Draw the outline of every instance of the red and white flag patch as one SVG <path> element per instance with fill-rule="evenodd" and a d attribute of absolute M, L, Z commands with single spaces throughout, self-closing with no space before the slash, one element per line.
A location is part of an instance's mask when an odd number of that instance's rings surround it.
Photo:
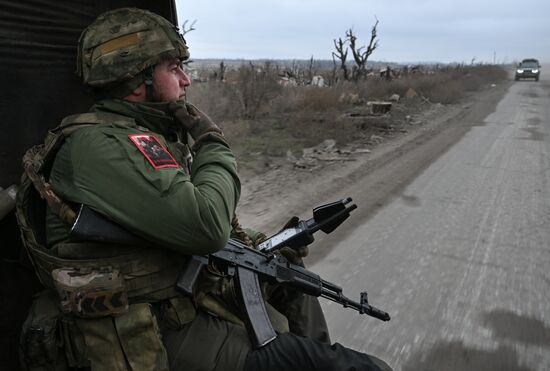
<path fill-rule="evenodd" d="M 135 144 L 142 154 L 146 157 L 149 162 L 155 169 L 166 168 L 176 168 L 180 166 L 177 162 L 163 145 L 159 141 L 154 135 L 142 134 L 132 134 L 127 137 Z"/>

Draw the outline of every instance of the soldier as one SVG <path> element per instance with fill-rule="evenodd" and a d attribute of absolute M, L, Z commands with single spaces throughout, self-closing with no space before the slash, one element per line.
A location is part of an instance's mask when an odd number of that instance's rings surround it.
<path fill-rule="evenodd" d="M 331 343 L 323 316 L 317 299 L 280 287 L 264 285 L 264 296 L 270 319 L 279 335 L 274 341 L 256 351 L 252 349 L 235 302 L 232 280 L 212 266 L 202 272 L 192 297 L 181 295 L 175 288 L 175 281 L 186 257 L 191 254 L 207 254 L 223 248 L 231 235 L 253 246 L 263 235 L 240 228 L 234 214 L 241 191 L 234 157 L 219 127 L 196 107 L 186 101 L 186 90 L 191 81 L 180 64 L 189 57 L 185 41 L 169 21 L 143 9 L 125 8 L 103 13 L 82 33 L 78 47 L 77 72 L 98 99 L 89 112 L 68 117 L 47 136 L 44 145 L 33 147 L 24 157 L 25 173 L 17 199 L 17 214 L 24 242 L 37 274 L 46 289 L 36 297 L 21 334 L 21 360 L 25 369 L 164 370 L 370 370 L 390 369 L 385 363 L 374 357 Z M 101 241 L 74 241 L 70 229 L 81 205 L 85 205 L 146 241 L 132 245 Z M 289 259 L 299 263 L 302 258 L 286 250 Z M 191 148 L 187 142 L 188 134 L 194 142 Z"/>

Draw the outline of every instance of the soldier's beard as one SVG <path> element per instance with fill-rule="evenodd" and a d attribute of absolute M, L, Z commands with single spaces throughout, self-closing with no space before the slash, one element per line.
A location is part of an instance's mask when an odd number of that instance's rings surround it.
<path fill-rule="evenodd" d="M 162 127 L 160 131 L 167 139 L 174 140 L 174 138 L 181 138 L 185 137 L 185 128 L 174 119 L 174 112 L 167 107 L 174 101 L 164 101 L 160 102 L 151 102 L 131 103 L 138 108 L 140 106 L 148 108 L 141 112 L 146 112 L 152 117 L 162 118 Z M 185 97 L 182 97 L 175 102 L 182 105 L 186 105 L 186 101 Z"/>
<path fill-rule="evenodd" d="M 185 105 L 187 101 L 186 96 L 181 96 L 178 100 L 174 101 L 164 101 L 146 102 L 138 103 L 151 108 L 161 111 L 167 115 L 169 116 L 173 116 L 173 112 L 167 108 L 169 105 L 174 102 L 181 105 Z"/>

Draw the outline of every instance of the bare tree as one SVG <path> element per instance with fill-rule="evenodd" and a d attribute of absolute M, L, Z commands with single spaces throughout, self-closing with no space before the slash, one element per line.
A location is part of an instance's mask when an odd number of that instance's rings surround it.
<path fill-rule="evenodd" d="M 212 69 L 210 73 L 210 78 L 213 80 L 217 80 L 223 82 L 225 82 L 225 78 L 227 70 L 227 66 L 223 60 L 219 63 L 219 68 L 216 69 Z"/>
<path fill-rule="evenodd" d="M 293 79 L 297 82 L 299 81 L 301 73 L 302 73 L 302 69 L 299 63 L 295 60 L 293 60 L 291 66 L 285 69 L 287 77 Z"/>
<path fill-rule="evenodd" d="M 228 87 L 235 96 L 240 104 L 241 112 L 241 117 L 248 118 L 255 118 L 266 105 L 282 91 L 282 86 L 278 83 L 277 72 L 273 65 L 270 61 L 266 61 L 262 66 L 256 66 L 250 61 L 248 65 L 242 64 L 237 71 L 237 79 L 235 84 L 230 84 Z"/>
<path fill-rule="evenodd" d="M 281 75 L 282 77 L 286 78 L 289 83 L 299 85 L 303 85 L 303 78 L 302 78 L 304 73 L 300 63 L 295 60 L 293 60 L 291 65 L 290 66 L 286 66 L 284 67 Z"/>
<path fill-rule="evenodd" d="M 332 59 L 333 65 L 331 73 L 329 77 L 329 85 L 333 86 L 334 85 L 337 83 L 338 79 L 338 66 L 333 52 Z"/>
<path fill-rule="evenodd" d="M 184 36 L 188 33 L 195 30 L 195 28 L 194 27 L 197 21 L 196 19 L 189 24 L 189 20 L 185 20 L 183 24 L 182 25 L 181 34 Z"/>
<path fill-rule="evenodd" d="M 307 70 L 307 77 L 308 83 L 311 83 L 313 77 L 317 72 L 315 67 L 315 63 L 313 55 L 312 55 L 309 61 L 308 67 Z"/>
<path fill-rule="evenodd" d="M 367 71 L 366 67 L 368 58 L 374 51 L 378 46 L 377 32 L 377 28 L 379 21 L 375 17 L 376 21 L 371 31 L 371 37 L 368 46 L 364 46 L 360 47 L 357 46 L 357 37 L 353 34 L 353 30 L 350 28 L 346 33 L 347 40 L 349 43 L 352 54 L 355 64 L 352 73 L 352 78 L 355 80 L 366 77 Z"/>
<path fill-rule="evenodd" d="M 342 40 L 340 37 L 337 42 L 336 38 L 333 40 L 336 52 L 332 52 L 333 60 L 336 58 L 340 61 L 340 67 L 343 73 L 344 80 L 349 80 L 349 71 L 346 62 L 348 53 L 347 40 Z"/>
<path fill-rule="evenodd" d="M 218 79 L 221 81 L 225 81 L 225 76 L 227 67 L 224 62 L 223 59 L 220 63 L 219 68 L 219 74 Z"/>

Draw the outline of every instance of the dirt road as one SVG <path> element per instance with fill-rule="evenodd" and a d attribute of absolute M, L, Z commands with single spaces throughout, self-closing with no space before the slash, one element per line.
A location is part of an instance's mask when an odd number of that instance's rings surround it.
<path fill-rule="evenodd" d="M 403 132 L 386 139 L 372 150 L 354 157 L 354 161 L 329 162 L 318 168 L 312 169 L 296 169 L 290 162 L 257 176 L 244 176 L 241 199 L 239 203 L 238 215 L 243 225 L 272 234 L 288 220 L 291 215 L 311 217 L 311 210 L 314 206 L 340 198 L 352 196 L 359 206 L 352 219 L 339 228 L 338 233 L 328 236 L 326 244 L 323 236 L 319 235 L 315 247 L 308 258 L 309 263 L 313 264 L 321 259 L 331 250 L 332 240 L 336 240 L 345 234 L 344 230 L 352 228 L 363 221 L 392 199 L 399 196 L 402 189 L 425 168 L 447 150 L 474 126 L 482 122 L 485 117 L 490 114 L 513 82 L 493 86 L 471 95 L 461 103 L 453 105 L 432 105 L 416 117 L 423 124 L 407 126 Z M 360 147 L 361 143 L 353 144 Z"/>
<path fill-rule="evenodd" d="M 243 219 L 256 227 L 269 229 L 271 219 L 281 223 L 286 208 L 307 218 L 312 205 L 350 195 L 359 207 L 336 233 L 319 239 L 312 247 L 309 266 L 325 278 L 340 283 L 351 297 L 358 297 L 360 291 L 368 290 L 371 303 L 389 312 L 393 317 L 389 324 L 363 317 L 323 300 L 333 339 L 356 349 L 373 353 L 388 361 L 397 370 L 550 370 L 550 250 L 550 172 L 550 104 L 550 74 L 545 69 L 539 83 L 530 81 L 510 82 L 479 94 L 469 105 L 441 112 L 449 116 L 436 115 L 428 125 L 380 148 L 377 154 L 355 164 L 328 170 L 320 176 L 313 174 L 286 190 L 289 195 L 262 214 L 252 207 Z"/>
<path fill-rule="evenodd" d="M 330 280 L 339 281 L 354 297 L 363 289 L 368 289 L 373 303 L 390 312 L 394 318 L 387 324 L 359 317 L 332 304 L 324 304 L 334 339 L 364 351 L 369 351 L 383 357 L 398 370 L 550 370 L 550 247 L 550 188 L 550 138 L 549 74 L 545 74 L 540 83 L 522 81 L 512 85 L 493 113 L 482 119 L 475 119 L 476 112 L 469 113 L 451 130 L 464 131 L 464 136 L 443 154 L 437 143 L 449 137 L 442 131 L 441 139 L 434 137 L 435 144 L 426 143 L 412 150 L 406 160 L 417 170 L 411 182 L 395 187 L 395 176 L 389 182 L 367 176 L 360 186 L 356 183 L 342 192 L 355 196 L 359 206 L 364 204 L 360 188 L 366 195 L 376 185 L 396 188 L 373 215 L 359 215 L 343 242 L 325 239 L 324 244 L 330 244 L 330 252 L 314 266 L 315 270 Z M 426 147 L 432 147 L 434 158 L 423 166 L 413 158 Z"/>

